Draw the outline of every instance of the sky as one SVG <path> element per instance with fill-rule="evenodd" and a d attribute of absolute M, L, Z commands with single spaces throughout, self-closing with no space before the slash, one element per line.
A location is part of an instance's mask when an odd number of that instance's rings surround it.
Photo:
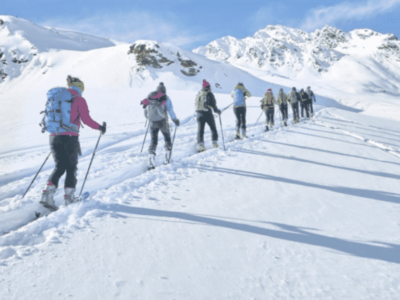
<path fill-rule="evenodd" d="M 393 33 L 400 38 L 400 0 L 377 0 L 347 1 L 327 0 L 313 1 L 281 0 L 276 2 L 264 0 L 229 1 L 207 0 L 198 1 L 180 0 L 115 0 L 111 1 L 95 0 L 80 1 L 72 0 L 65 1 L 51 0 L 3 0 L 0 9 L 0 15 L 11 15 L 27 19 L 41 25 L 78 31 L 109 38 L 118 41 L 132 43 L 139 39 L 147 39 L 168 42 L 185 49 L 190 50 L 205 45 L 218 38 L 229 35 L 238 38 L 244 38 L 269 25 L 283 25 L 304 30 L 310 32 L 328 25 L 347 31 L 359 28 L 367 28 L 384 33 Z"/>

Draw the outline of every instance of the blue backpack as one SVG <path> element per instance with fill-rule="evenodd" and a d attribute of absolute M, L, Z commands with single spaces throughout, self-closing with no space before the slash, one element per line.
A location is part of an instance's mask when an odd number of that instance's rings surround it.
<path fill-rule="evenodd" d="M 235 89 L 234 96 L 234 105 L 237 106 L 243 106 L 244 104 L 244 90 L 242 89 Z"/>
<path fill-rule="evenodd" d="M 42 130 L 42 134 L 46 131 L 52 134 L 57 134 L 69 131 L 79 133 L 79 129 L 78 126 L 70 122 L 71 114 L 71 108 L 73 100 L 76 96 L 72 96 L 67 88 L 58 87 L 52 89 L 48 91 L 47 95 L 46 110 L 41 112 L 45 114 L 41 123 L 39 124 L 43 127 Z"/>

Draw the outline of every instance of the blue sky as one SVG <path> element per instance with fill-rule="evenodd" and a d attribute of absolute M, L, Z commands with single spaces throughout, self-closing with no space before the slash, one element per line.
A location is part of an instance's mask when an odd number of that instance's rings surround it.
<path fill-rule="evenodd" d="M 207 0 L 199 1 L 177 0 L 118 0 L 110 1 L 94 0 L 82 1 L 70 0 L 66 1 L 32 0 L 3 0 L 0 9 L 0 14 L 9 14 L 27 19 L 41 25 L 75 30 L 126 42 L 133 42 L 138 39 L 151 39 L 169 42 L 188 50 L 204 45 L 215 39 L 228 35 L 240 38 L 253 35 L 255 31 L 263 28 L 267 25 L 273 25 L 280 24 L 309 31 L 320 28 L 326 24 L 348 31 L 358 28 L 368 28 L 385 33 L 395 33 L 400 39 L 400 0 L 386 0 L 338 1 L 334 0 L 304 1 L 285 0 L 275 1 L 258 1 L 252 0 L 238 1 L 234 0 L 230 1 Z"/>

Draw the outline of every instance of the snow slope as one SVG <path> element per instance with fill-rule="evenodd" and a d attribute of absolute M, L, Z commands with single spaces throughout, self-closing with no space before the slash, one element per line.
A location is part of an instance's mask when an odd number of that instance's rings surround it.
<path fill-rule="evenodd" d="M 264 133 L 262 124 L 253 127 L 260 111 L 255 98 L 248 104 L 249 140 L 233 142 L 234 122 L 233 113 L 229 110 L 223 114 L 224 135 L 227 151 L 222 148 L 191 156 L 195 151 L 196 124 L 185 99 L 194 97 L 194 93 L 170 91 L 177 113 L 183 124 L 178 130 L 172 164 L 145 173 L 146 154 L 139 154 L 144 132 L 143 123 L 119 127 L 111 122 L 110 131 L 102 139 L 85 190 L 91 191 L 91 197 L 87 202 L 63 208 L 47 217 L 17 229 L 32 217 L 32 211 L 44 211 L 36 201 L 52 167 L 52 162 L 47 165 L 24 200 L 19 199 L 48 150 L 42 137 L 43 147 L 1 155 L 3 159 L 13 160 L 15 171 L 25 175 L 1 182 L 1 216 L 0 229 L 11 232 L 0 237 L 0 296 L 7 299 L 77 298 L 166 299 L 176 298 L 189 299 L 396 299 L 400 288 L 398 274 L 400 261 L 398 172 L 400 153 L 398 122 L 357 114 L 354 109 L 316 107 L 319 111 L 313 122 L 307 121 L 281 129 L 279 115 L 275 131 Z M 82 132 L 81 142 L 84 152 L 79 165 L 79 184 L 83 179 L 97 135 L 87 135 L 87 129 Z M 229 95 L 216 94 L 221 108 L 230 102 Z M 29 173 L 25 164 L 17 163 L 37 155 Z M 161 165 L 163 144 L 161 139 L 158 152 Z M 62 191 L 56 195 L 57 204 L 62 205 Z M 207 149 L 211 147 L 211 136 L 206 132 Z"/>

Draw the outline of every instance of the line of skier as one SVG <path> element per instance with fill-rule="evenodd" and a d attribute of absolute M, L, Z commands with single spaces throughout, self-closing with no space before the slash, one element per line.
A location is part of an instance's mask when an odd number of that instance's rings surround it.
<path fill-rule="evenodd" d="M 91 119 L 86 101 L 82 96 L 84 89 L 84 84 L 80 79 L 68 76 L 67 81 L 68 88 L 55 88 L 50 90 L 47 95 L 46 109 L 42 123 L 42 132 L 46 131 L 50 133 L 50 143 L 51 153 L 55 162 L 55 167 L 48 180 L 39 202 L 45 207 L 53 211 L 57 209 L 54 198 L 61 176 L 66 173 L 65 183 L 64 204 L 66 206 L 76 201 L 75 192 L 77 180 L 76 175 L 78 162 L 78 158 L 81 154 L 79 139 L 79 131 L 81 122 L 96 130 L 100 131 L 102 135 L 106 133 L 106 122 L 101 125 Z M 172 148 L 171 133 L 168 121 L 168 114 L 177 127 L 181 124 L 174 111 L 171 99 L 167 95 L 166 86 L 161 82 L 155 90 L 149 94 L 147 98 L 140 102 L 143 107 L 145 116 L 148 122 L 146 134 L 150 130 L 151 140 L 148 150 L 148 169 L 154 169 L 156 165 L 155 161 L 159 130 L 163 134 L 165 142 L 164 161 L 165 165 L 170 162 Z M 261 100 L 261 108 L 266 116 L 266 132 L 274 126 L 275 103 L 279 106 L 285 127 L 287 126 L 288 114 L 288 103 L 292 106 L 294 123 L 299 123 L 299 104 L 300 102 L 302 118 L 305 110 L 307 118 L 313 115 L 312 101 L 316 102 L 315 95 L 308 86 L 306 93 L 302 88 L 299 93 L 293 88 L 287 96 L 281 88 L 276 100 L 271 89 L 268 89 Z M 218 148 L 218 133 L 215 120 L 214 113 L 220 116 L 222 112 L 217 106 L 217 102 L 211 90 L 210 83 L 203 79 L 201 91 L 195 97 L 195 110 L 198 127 L 197 134 L 197 149 L 199 153 L 206 150 L 204 143 L 204 136 L 205 124 L 208 124 L 212 134 L 212 148 Z M 246 100 L 253 95 L 245 88 L 243 83 L 239 82 L 231 93 L 234 102 L 223 110 L 224 111 L 232 105 L 236 121 L 236 139 L 246 138 Z"/>

